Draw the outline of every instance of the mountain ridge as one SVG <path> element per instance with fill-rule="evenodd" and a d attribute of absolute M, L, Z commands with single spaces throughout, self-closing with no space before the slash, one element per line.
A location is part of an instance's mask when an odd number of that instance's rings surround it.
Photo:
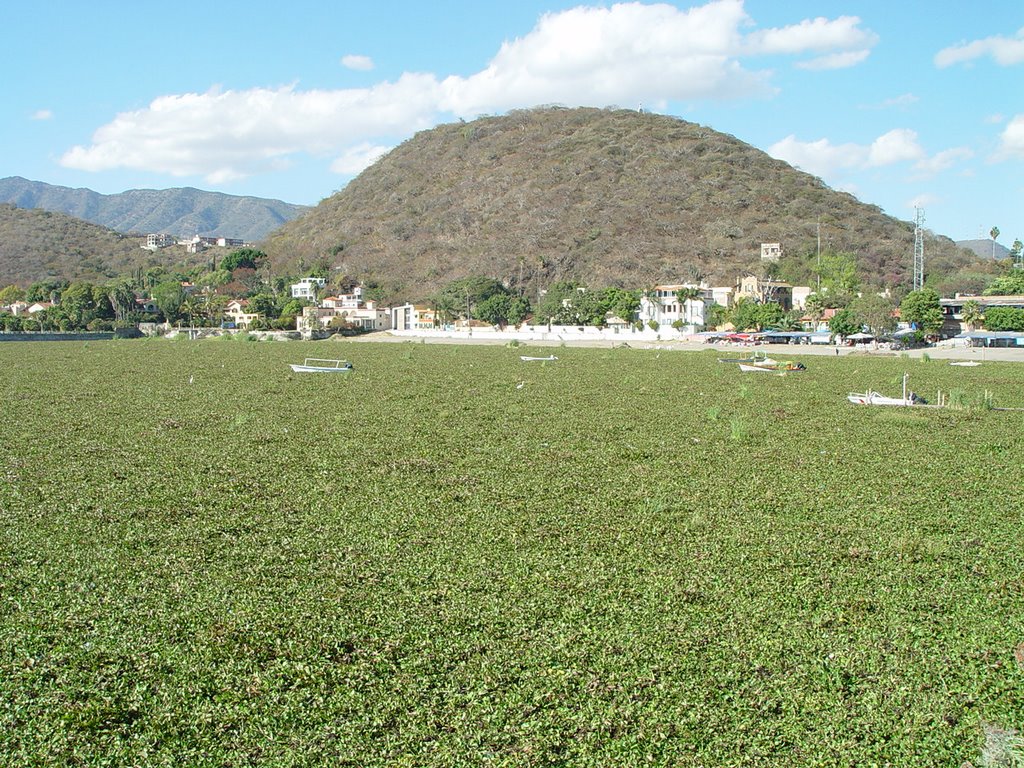
<path fill-rule="evenodd" d="M 126 234 L 164 233 L 184 237 L 196 235 L 237 238 L 248 241 L 260 241 L 278 227 L 306 211 L 308 207 L 276 200 L 206 191 L 190 187 L 173 188 L 161 190 L 138 189 L 107 195 L 85 188 L 71 188 L 15 177 L 0 178 L 0 203 L 8 203 L 24 209 L 40 209 L 64 214 Z"/>

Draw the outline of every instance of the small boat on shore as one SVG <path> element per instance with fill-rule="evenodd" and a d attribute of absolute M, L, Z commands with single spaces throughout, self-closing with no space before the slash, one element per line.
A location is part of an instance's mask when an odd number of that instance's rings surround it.
<path fill-rule="evenodd" d="M 799 372 L 805 371 L 806 367 L 802 363 L 790 361 L 783 362 L 767 359 L 757 363 L 739 363 L 740 370 L 744 372 L 759 372 L 776 373 Z"/>
<path fill-rule="evenodd" d="M 353 369 L 352 363 L 346 360 L 309 358 L 306 358 L 303 364 L 290 364 L 291 369 L 295 372 L 316 373 L 350 373 Z"/>
<path fill-rule="evenodd" d="M 528 362 L 541 361 L 539 362 L 555 361 L 559 359 L 553 354 L 546 357 L 520 356 L 521 361 Z"/>
<path fill-rule="evenodd" d="M 770 358 L 765 354 L 756 352 L 752 355 L 744 358 L 718 358 L 718 363 L 745 364 L 774 364 L 778 362 Z"/>

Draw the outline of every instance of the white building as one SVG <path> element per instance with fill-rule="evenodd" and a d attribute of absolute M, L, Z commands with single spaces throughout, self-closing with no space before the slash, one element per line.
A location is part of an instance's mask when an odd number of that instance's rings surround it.
<path fill-rule="evenodd" d="M 679 323 L 683 332 L 692 333 L 706 324 L 706 318 L 714 300 L 712 289 L 703 283 L 697 284 L 684 283 L 655 286 L 653 290 L 641 297 L 639 313 L 640 319 L 645 324 L 653 321 L 660 326 L 672 326 Z M 687 289 L 695 290 L 699 293 L 695 298 L 679 301 L 678 292 Z"/>
<path fill-rule="evenodd" d="M 778 262 L 782 256 L 782 247 L 780 243 L 761 243 L 761 260 L 764 261 Z"/>
<path fill-rule="evenodd" d="M 176 240 L 174 236 L 162 233 L 151 233 L 147 235 L 147 240 L 146 245 L 142 247 L 148 250 L 155 251 L 165 247 L 171 246 L 175 244 Z"/>
<path fill-rule="evenodd" d="M 395 330 L 428 330 L 434 328 L 436 315 L 434 310 L 424 305 L 405 304 L 391 309 L 391 328 Z"/>
<path fill-rule="evenodd" d="M 315 277 L 307 277 L 301 279 L 299 282 L 290 286 L 292 298 L 299 299 L 314 300 L 318 289 L 326 284 L 326 279 Z"/>

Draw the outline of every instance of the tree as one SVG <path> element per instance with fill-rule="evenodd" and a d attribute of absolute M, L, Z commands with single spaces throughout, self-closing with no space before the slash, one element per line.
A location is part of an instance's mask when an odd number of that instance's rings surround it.
<path fill-rule="evenodd" d="M 272 295 L 264 293 L 259 293 L 249 298 L 248 311 L 262 316 L 268 319 L 273 319 L 277 317 L 279 313 L 277 303 Z"/>
<path fill-rule="evenodd" d="M 703 293 L 699 288 L 693 287 L 686 287 L 676 290 L 676 297 L 683 309 L 683 318 L 686 324 L 692 323 L 692 304 L 698 299 L 703 300 Z"/>
<path fill-rule="evenodd" d="M 810 318 L 812 322 L 812 330 L 817 330 L 818 325 L 823 317 L 826 308 L 825 303 L 820 294 L 813 293 L 808 295 L 804 303 L 804 311 Z"/>
<path fill-rule="evenodd" d="M 938 294 L 932 289 L 927 287 L 908 293 L 900 305 L 900 313 L 903 320 L 927 335 L 935 335 L 943 326 L 943 317 Z"/>
<path fill-rule="evenodd" d="M 503 328 L 508 324 L 512 298 L 507 294 L 498 293 L 490 296 L 479 303 L 474 312 L 475 317 L 483 321 Z"/>
<path fill-rule="evenodd" d="M 876 337 L 882 336 L 896 330 L 896 319 L 893 315 L 895 304 L 890 298 L 873 293 L 869 293 L 855 299 L 850 306 L 856 318 L 863 326 L 867 326 Z"/>
<path fill-rule="evenodd" d="M 266 261 L 267 255 L 262 251 L 250 248 L 243 248 L 231 252 L 221 260 L 220 269 L 231 272 L 239 268 L 245 268 L 256 270 Z"/>
<path fill-rule="evenodd" d="M 820 266 L 816 268 L 821 279 L 821 291 L 826 294 L 830 306 L 837 307 L 846 306 L 852 299 L 861 285 L 857 273 L 857 260 L 854 254 L 842 252 L 827 251 L 822 253 Z"/>
<path fill-rule="evenodd" d="M 0 305 L 7 306 L 15 302 L 25 299 L 25 291 L 16 285 L 11 284 L 6 286 L 0 290 Z"/>
<path fill-rule="evenodd" d="M 990 307 L 985 313 L 984 320 L 986 329 L 990 331 L 1011 331 L 1020 332 L 1024 331 L 1024 309 L 1009 307 Z"/>
<path fill-rule="evenodd" d="M 1024 294 L 1024 271 L 1018 270 L 1014 270 L 1009 274 L 1003 275 L 994 279 L 983 292 L 984 295 L 1017 295 Z"/>
<path fill-rule="evenodd" d="M 616 287 L 608 287 L 601 292 L 601 301 L 605 308 L 605 314 L 610 313 L 627 323 L 632 323 L 640 307 L 640 295 L 638 291 L 624 289 Z"/>
<path fill-rule="evenodd" d="M 980 305 L 976 300 L 971 300 L 964 303 L 962 310 L 962 321 L 967 330 L 973 330 L 981 325 L 985 319 Z"/>
<path fill-rule="evenodd" d="M 57 296 L 69 285 L 66 281 L 54 280 L 44 280 L 33 284 L 26 290 L 25 301 L 30 303 L 48 301 L 52 301 Z"/>
<path fill-rule="evenodd" d="M 1024 255 L 1024 244 L 1019 238 L 1014 240 L 1008 256 L 1017 268 L 1023 267 L 1022 260 L 1022 255 Z"/>
<path fill-rule="evenodd" d="M 164 316 L 167 322 L 172 323 L 180 317 L 183 304 L 185 300 L 185 293 L 179 280 L 171 279 L 159 283 L 153 288 L 152 295 L 153 299 Z"/>
<path fill-rule="evenodd" d="M 463 316 L 468 319 L 474 315 L 474 307 L 494 295 L 508 293 L 504 286 L 495 279 L 481 276 L 471 276 L 453 281 L 443 288 L 433 299 L 434 306 L 443 308 L 447 313 Z"/>
<path fill-rule="evenodd" d="M 62 293 L 60 299 L 60 305 L 70 326 L 74 328 L 83 328 L 94 318 L 96 305 L 94 295 L 94 287 L 91 283 L 77 282 L 68 286 Z"/>
<path fill-rule="evenodd" d="M 992 258 L 995 259 L 995 249 L 996 241 L 1000 234 L 1000 230 L 997 226 L 993 226 L 990 232 L 990 236 L 992 240 Z"/>
<path fill-rule="evenodd" d="M 842 308 L 829 320 L 829 329 L 832 337 L 846 337 L 858 332 L 861 330 L 861 325 L 853 311 L 848 308 Z"/>
<path fill-rule="evenodd" d="M 135 310 L 135 296 L 133 283 L 125 277 L 110 283 L 107 287 L 107 297 L 114 312 L 115 320 L 120 323 L 127 322 L 130 314 Z"/>

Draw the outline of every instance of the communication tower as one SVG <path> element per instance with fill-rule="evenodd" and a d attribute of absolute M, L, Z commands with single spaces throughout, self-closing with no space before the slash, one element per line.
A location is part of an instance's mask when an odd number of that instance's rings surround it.
<path fill-rule="evenodd" d="M 923 288 L 924 280 L 924 237 L 923 224 L 925 219 L 923 208 L 915 207 L 916 216 L 915 223 L 914 262 L 913 290 L 919 290 Z"/>

